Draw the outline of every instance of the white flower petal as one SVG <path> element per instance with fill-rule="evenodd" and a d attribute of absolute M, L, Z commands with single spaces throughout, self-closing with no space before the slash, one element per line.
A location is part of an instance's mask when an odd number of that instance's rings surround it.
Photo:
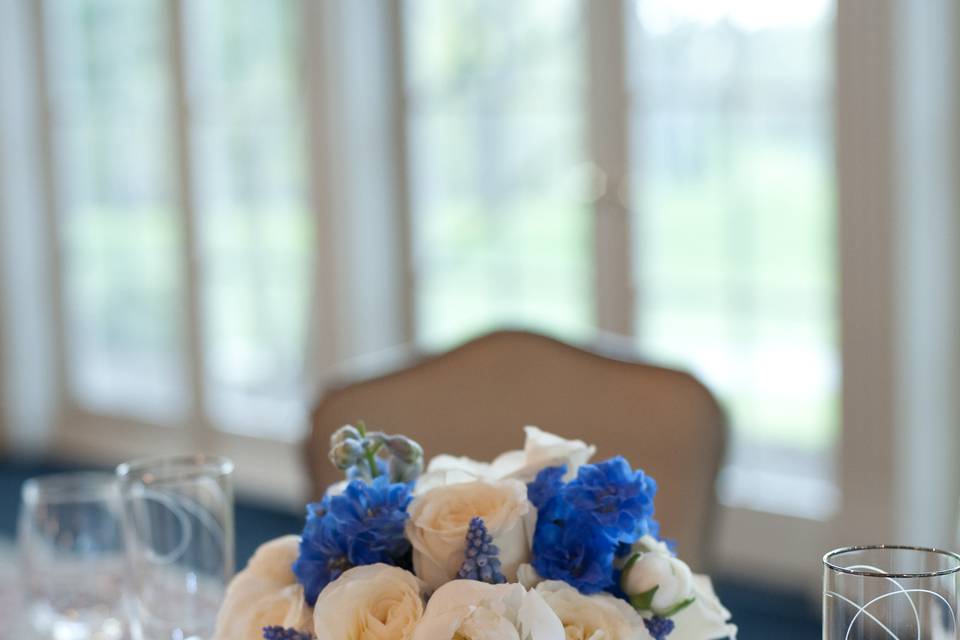
<path fill-rule="evenodd" d="M 564 640 L 563 628 L 558 618 L 536 593 L 527 591 L 519 584 L 506 584 L 494 585 L 468 580 L 454 580 L 442 586 L 431 598 L 413 640 L 450 640 L 454 638 L 469 640 Z"/>
<path fill-rule="evenodd" d="M 729 622 L 732 614 L 721 604 L 714 591 L 710 579 L 706 576 L 694 574 L 693 579 L 694 603 L 677 614 L 673 619 L 676 624 L 676 629 L 670 636 L 670 640 L 717 640 L 736 639 L 737 627 Z"/>

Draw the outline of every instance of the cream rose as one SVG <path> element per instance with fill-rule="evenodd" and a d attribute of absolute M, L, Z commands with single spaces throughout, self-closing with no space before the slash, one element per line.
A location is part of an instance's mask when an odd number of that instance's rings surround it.
<path fill-rule="evenodd" d="M 412 640 L 535 640 L 563 640 L 564 632 L 560 621 L 538 593 L 526 590 L 519 584 L 492 585 L 470 580 L 454 580 L 440 587 L 431 597 L 424 616 Z"/>
<path fill-rule="evenodd" d="M 214 640 L 261 640 L 263 627 L 276 625 L 295 628 L 307 632 L 313 632 L 312 611 L 305 601 L 302 587 L 298 584 L 291 567 L 299 553 L 299 537 L 291 535 L 272 540 L 259 547 L 244 570 L 238 573 L 230 583 L 218 615 Z"/>
<path fill-rule="evenodd" d="M 413 575 L 402 569 L 382 564 L 353 567 L 343 573 L 340 577 L 326 586 L 320 594 L 314 607 L 313 619 L 317 640 L 410 640 L 424 612 L 422 593 L 422 583 Z"/>
<path fill-rule="evenodd" d="M 528 425 L 525 429 L 525 441 L 524 448 L 503 453 L 490 463 L 444 454 L 433 457 L 417 484 L 417 494 L 438 486 L 482 479 L 493 480 L 514 479 L 527 483 L 533 480 L 539 471 L 547 467 L 567 465 L 566 479 L 574 478 L 578 468 L 589 461 L 596 451 L 596 447 L 579 440 L 569 440 Z"/>
<path fill-rule="evenodd" d="M 536 590 L 560 619 L 563 625 L 566 640 L 652 640 L 640 615 L 626 602 L 607 594 L 584 595 L 565 583 L 558 581 L 546 581 L 539 584 Z"/>
<path fill-rule="evenodd" d="M 532 536 L 535 525 L 536 512 L 527 499 L 525 484 L 515 480 L 477 481 L 436 487 L 416 497 L 409 506 L 405 533 L 413 548 L 413 562 L 415 573 L 432 590 L 455 578 L 464 560 L 467 533 L 471 519 L 481 517 L 499 552 L 502 572 L 509 582 L 515 582 L 518 565 L 529 561 Z"/>

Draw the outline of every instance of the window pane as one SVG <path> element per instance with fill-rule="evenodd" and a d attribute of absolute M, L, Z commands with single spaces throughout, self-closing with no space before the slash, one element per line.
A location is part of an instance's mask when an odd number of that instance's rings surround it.
<path fill-rule="evenodd" d="M 830 445 L 837 427 L 838 365 L 835 311 L 834 198 L 832 177 L 831 104 L 831 5 L 825 0 L 803 3 L 767 3 L 748 0 L 638 0 L 632 31 L 633 138 L 638 332 L 645 350 L 662 359 L 691 368 L 722 396 L 731 411 L 736 440 L 817 452 Z"/>
<path fill-rule="evenodd" d="M 437 348 L 499 324 L 526 325 L 564 335 L 583 335 L 592 327 L 592 230 L 588 200 L 590 172 L 587 168 L 585 118 L 582 102 L 585 62 L 580 3 L 575 1 L 483 1 L 409 0 L 405 3 L 408 131 L 418 341 Z"/>
<path fill-rule="evenodd" d="M 183 410 L 180 298 L 175 198 L 171 168 L 170 85 L 164 4 L 158 0 L 81 0 L 46 3 L 46 16 L 52 122 L 58 190 L 69 379 L 76 400 L 91 407 L 162 416 Z"/>
<path fill-rule="evenodd" d="M 313 231 L 310 212 L 305 153 L 306 129 L 303 108 L 299 3 L 268 0 L 218 0 L 189 4 L 191 93 L 195 189 L 198 221 L 207 403 L 215 423 L 223 429 L 276 437 L 296 437 L 301 424 L 302 372 L 305 353 Z"/>

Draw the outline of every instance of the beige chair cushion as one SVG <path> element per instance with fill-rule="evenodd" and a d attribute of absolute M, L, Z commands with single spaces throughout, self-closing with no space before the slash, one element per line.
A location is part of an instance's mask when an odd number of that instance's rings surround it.
<path fill-rule="evenodd" d="M 523 425 L 535 425 L 568 438 L 578 438 L 599 446 L 595 461 L 619 454 L 654 477 L 660 486 L 656 502 L 663 537 L 677 540 L 680 554 L 696 569 L 705 563 L 715 500 L 714 483 L 723 454 L 726 433 L 722 413 L 709 391 L 690 375 L 678 371 L 606 357 L 528 332 L 502 331 L 484 336 L 442 355 L 425 360 L 391 374 L 345 386 L 328 392 L 316 407 L 308 450 L 314 495 L 321 495 L 325 487 L 343 477 L 326 459 L 329 434 L 339 426 L 362 419 L 373 428 L 408 435 L 423 444 L 427 458 L 444 452 L 488 461 L 505 450 L 523 448 Z"/>

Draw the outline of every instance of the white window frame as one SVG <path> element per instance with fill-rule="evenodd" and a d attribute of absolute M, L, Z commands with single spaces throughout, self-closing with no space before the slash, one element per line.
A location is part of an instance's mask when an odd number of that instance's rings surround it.
<path fill-rule="evenodd" d="M 959 131 L 957 44 L 959 10 L 948 0 L 836 0 L 836 117 L 838 242 L 843 378 L 842 427 L 836 460 L 840 510 L 817 518 L 792 516 L 745 504 L 721 506 L 716 569 L 819 590 L 819 555 L 827 548 L 849 542 L 904 541 L 952 546 L 960 476 L 955 461 L 960 450 L 960 435 L 939 425 L 960 423 L 960 402 L 953 391 L 960 380 L 960 288 L 958 194 L 950 172 L 960 158 L 960 143 L 929 122 L 943 122 L 947 131 Z M 195 244 L 188 236 L 181 258 L 189 266 L 183 290 L 190 320 L 188 373 L 193 411 L 189 424 L 174 428 L 86 411 L 67 396 L 55 212 L 57 206 L 45 95 L 42 3 L 0 3 L 0 201 L 0 329 L 5 352 L 3 420 L 7 439 L 21 449 L 52 443 L 59 453 L 97 461 L 198 449 L 235 457 L 240 489 L 298 510 L 306 496 L 301 445 L 219 432 L 204 418 Z M 300 1 L 311 67 L 308 91 L 309 148 L 317 238 L 309 381 L 316 390 L 345 370 L 371 368 L 393 347 L 411 342 L 414 327 L 400 3 L 371 0 Z M 634 330 L 627 185 L 628 152 L 624 25 L 628 9 L 622 2 L 585 2 L 590 76 L 589 145 L 596 167 L 606 175 L 608 188 L 594 204 L 598 330 L 629 336 Z M 174 46 L 181 215 L 190 236 L 191 207 L 184 61 Z M 366 188 L 348 169 L 359 165 L 380 178 L 382 190 Z M 180 20 L 185 0 L 172 0 L 170 18 L 174 42 L 182 39 Z M 383 320 L 375 326 L 353 322 L 362 313 Z M 346 116 L 363 111 L 364 125 Z"/>

